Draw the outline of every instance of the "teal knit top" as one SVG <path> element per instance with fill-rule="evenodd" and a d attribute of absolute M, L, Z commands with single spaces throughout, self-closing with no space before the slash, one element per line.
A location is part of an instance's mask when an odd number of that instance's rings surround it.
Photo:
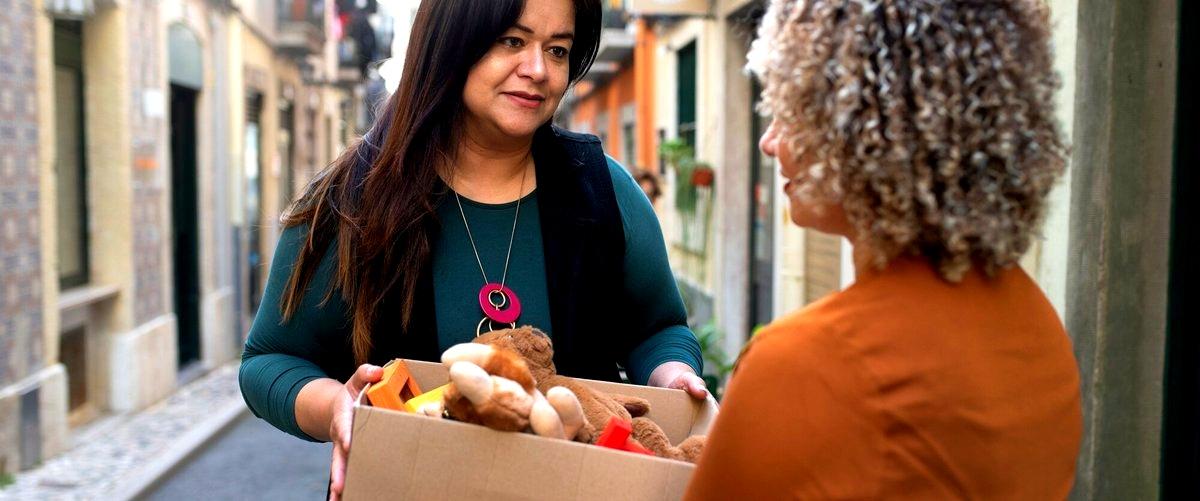
<path fill-rule="evenodd" d="M 322 294 L 308 294 L 296 316 L 284 324 L 280 315 L 280 301 L 293 264 L 306 237 L 306 227 L 285 228 L 278 244 L 262 302 L 246 343 L 240 377 L 243 396 L 253 413 L 286 432 L 311 441 L 295 421 L 295 398 L 306 382 L 328 376 L 317 366 L 320 357 L 330 356 L 318 333 L 323 330 L 344 328 L 351 311 L 337 293 L 324 307 L 315 307 L 332 281 L 334 253 L 326 253 L 308 289 Z M 642 331 L 644 341 L 630 354 L 627 374 L 632 383 L 645 384 L 654 368 L 668 361 L 684 362 L 700 374 L 702 359 L 698 342 L 686 323 L 686 312 L 668 262 L 663 236 L 651 204 L 629 173 L 612 159 L 607 159 L 625 235 L 624 292 L 635 307 L 630 311 L 615 312 L 616 317 L 595 321 L 611 323 L 616 329 Z M 446 196 L 436 210 L 442 227 L 433 245 L 432 270 L 438 344 L 441 349 L 472 340 L 483 314 L 478 303 L 479 290 L 485 283 L 463 220 L 465 216 L 489 282 L 501 281 L 517 203 L 493 205 L 462 199 L 462 214 L 455 196 Z M 522 199 L 505 283 L 521 300 L 522 310 L 517 325 L 533 325 L 553 336 L 536 190 Z"/>

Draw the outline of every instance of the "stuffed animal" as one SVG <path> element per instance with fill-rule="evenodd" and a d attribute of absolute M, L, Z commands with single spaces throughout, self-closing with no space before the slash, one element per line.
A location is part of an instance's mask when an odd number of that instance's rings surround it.
<path fill-rule="evenodd" d="M 517 418 L 528 406 L 530 414 L 538 414 L 534 409 L 555 410 L 563 422 L 563 437 L 591 444 L 599 438 L 600 432 L 612 418 L 632 422 L 632 439 L 659 456 L 671 459 L 693 462 L 698 458 L 706 440 L 704 436 L 690 437 L 674 447 L 659 426 L 644 416 L 650 409 L 649 402 L 642 398 L 600 392 L 574 380 L 557 374 L 553 361 L 553 351 L 549 336 L 531 326 L 491 332 L 477 338 L 475 342 L 456 345 L 443 353 L 442 362 L 451 367 L 452 386 L 459 386 L 459 380 L 469 381 L 468 386 L 485 386 L 481 373 L 497 379 L 515 381 L 529 395 L 528 399 L 512 396 L 512 385 L 502 382 L 490 382 L 496 398 L 465 398 L 458 389 L 454 395 L 447 391 L 446 407 L 456 419 L 479 423 L 497 429 L 520 430 L 527 421 Z M 537 405 L 540 394 L 544 394 L 547 405 Z M 533 427 L 550 428 L 555 428 L 552 423 Z M 470 370 L 469 365 L 477 366 L 481 371 Z M 543 414 L 542 419 L 554 421 Z M 503 387 L 511 390 L 504 394 Z"/>
<path fill-rule="evenodd" d="M 564 388 L 548 388 L 546 394 L 535 388 L 532 374 L 524 359 L 513 351 L 474 344 L 465 344 L 450 348 L 443 357 L 443 363 L 449 366 L 450 384 L 446 385 L 442 402 L 446 411 L 458 421 L 480 424 L 500 431 L 522 431 L 528 428 L 538 435 L 562 439 L 576 436 L 584 423 L 583 412 L 575 395 Z M 441 414 L 441 408 L 426 408 L 421 411 L 428 415 Z M 480 348 L 488 351 L 485 357 Z"/>

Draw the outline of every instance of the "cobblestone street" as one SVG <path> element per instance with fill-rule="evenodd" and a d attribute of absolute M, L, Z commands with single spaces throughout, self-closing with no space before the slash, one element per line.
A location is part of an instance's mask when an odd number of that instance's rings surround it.
<path fill-rule="evenodd" d="M 171 455 L 187 440 L 189 433 L 206 427 L 232 413 L 245 413 L 237 382 L 238 362 L 231 362 L 190 383 L 165 400 L 139 413 L 113 415 L 97 422 L 78 432 L 72 439 L 72 446 L 69 451 L 32 470 L 18 474 L 14 484 L 0 491 L 0 500 L 33 500 L 54 499 L 77 500 L 122 498 L 147 480 L 146 476 L 162 463 L 164 457 Z"/>
<path fill-rule="evenodd" d="M 141 499 L 152 501 L 171 501 L 185 499 L 253 500 L 257 501 L 323 499 L 327 491 L 327 487 L 331 445 L 326 443 L 317 444 L 300 440 L 279 431 L 264 421 L 246 413 L 229 430 L 205 445 L 203 451 L 178 469 Z"/>

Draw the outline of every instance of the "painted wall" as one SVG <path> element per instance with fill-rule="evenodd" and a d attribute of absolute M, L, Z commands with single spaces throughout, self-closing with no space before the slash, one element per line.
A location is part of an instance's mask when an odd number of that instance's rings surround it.
<path fill-rule="evenodd" d="M 1022 261 L 1022 266 L 1034 277 L 1054 306 L 1060 317 L 1065 315 L 1067 290 L 1066 283 L 1070 263 L 1068 252 L 1071 189 L 1073 168 L 1069 163 L 1066 173 L 1049 195 L 1048 206 L 1038 239 Z M 1055 101 L 1063 136 L 1070 139 L 1074 130 L 1076 83 L 1076 46 L 1079 9 L 1079 0 L 1052 0 L 1051 9 L 1054 26 L 1053 41 L 1055 53 L 1055 69 L 1061 77 L 1062 86 Z"/>
<path fill-rule="evenodd" d="M 10 34 L 0 38 L 0 65 L 10 69 L 0 73 L 0 270 L 0 366 L 0 386 L 12 384 L 45 365 L 42 309 L 43 250 L 38 236 L 41 232 L 39 218 L 43 210 L 40 197 L 40 142 L 38 120 L 37 80 L 35 70 L 36 52 L 34 27 L 37 16 L 32 5 L 22 2 L 0 17 L 0 33 Z"/>
<path fill-rule="evenodd" d="M 624 67 L 615 77 L 601 86 L 591 89 L 587 95 L 579 101 L 572 117 L 572 129 L 586 131 L 591 134 L 597 134 L 601 129 L 607 133 L 603 146 L 606 153 L 626 166 L 631 168 L 631 161 L 624 157 L 623 145 L 625 140 L 622 125 L 622 108 L 635 103 L 635 70 L 633 65 Z"/>

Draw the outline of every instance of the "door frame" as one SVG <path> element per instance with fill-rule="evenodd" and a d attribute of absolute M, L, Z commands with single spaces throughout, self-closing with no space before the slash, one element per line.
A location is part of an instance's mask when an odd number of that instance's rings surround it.
<path fill-rule="evenodd" d="M 1179 1 L 1179 21 L 1178 72 L 1173 170 L 1168 282 L 1166 359 L 1164 371 L 1164 393 L 1160 499 L 1200 499 L 1200 487 L 1193 476 L 1200 471 L 1200 338 L 1200 323 L 1188 307 L 1189 300 L 1200 294 L 1196 287 L 1200 274 L 1200 264 L 1196 260 L 1200 247 L 1195 231 L 1188 228 L 1189 216 L 1200 213 L 1200 178 L 1194 170 L 1200 163 L 1200 143 L 1192 140 L 1200 130 L 1200 99 L 1193 91 L 1200 83 L 1195 64 L 1186 64 L 1200 56 L 1200 39 L 1195 30 L 1200 27 L 1200 8 L 1195 1 Z"/>

